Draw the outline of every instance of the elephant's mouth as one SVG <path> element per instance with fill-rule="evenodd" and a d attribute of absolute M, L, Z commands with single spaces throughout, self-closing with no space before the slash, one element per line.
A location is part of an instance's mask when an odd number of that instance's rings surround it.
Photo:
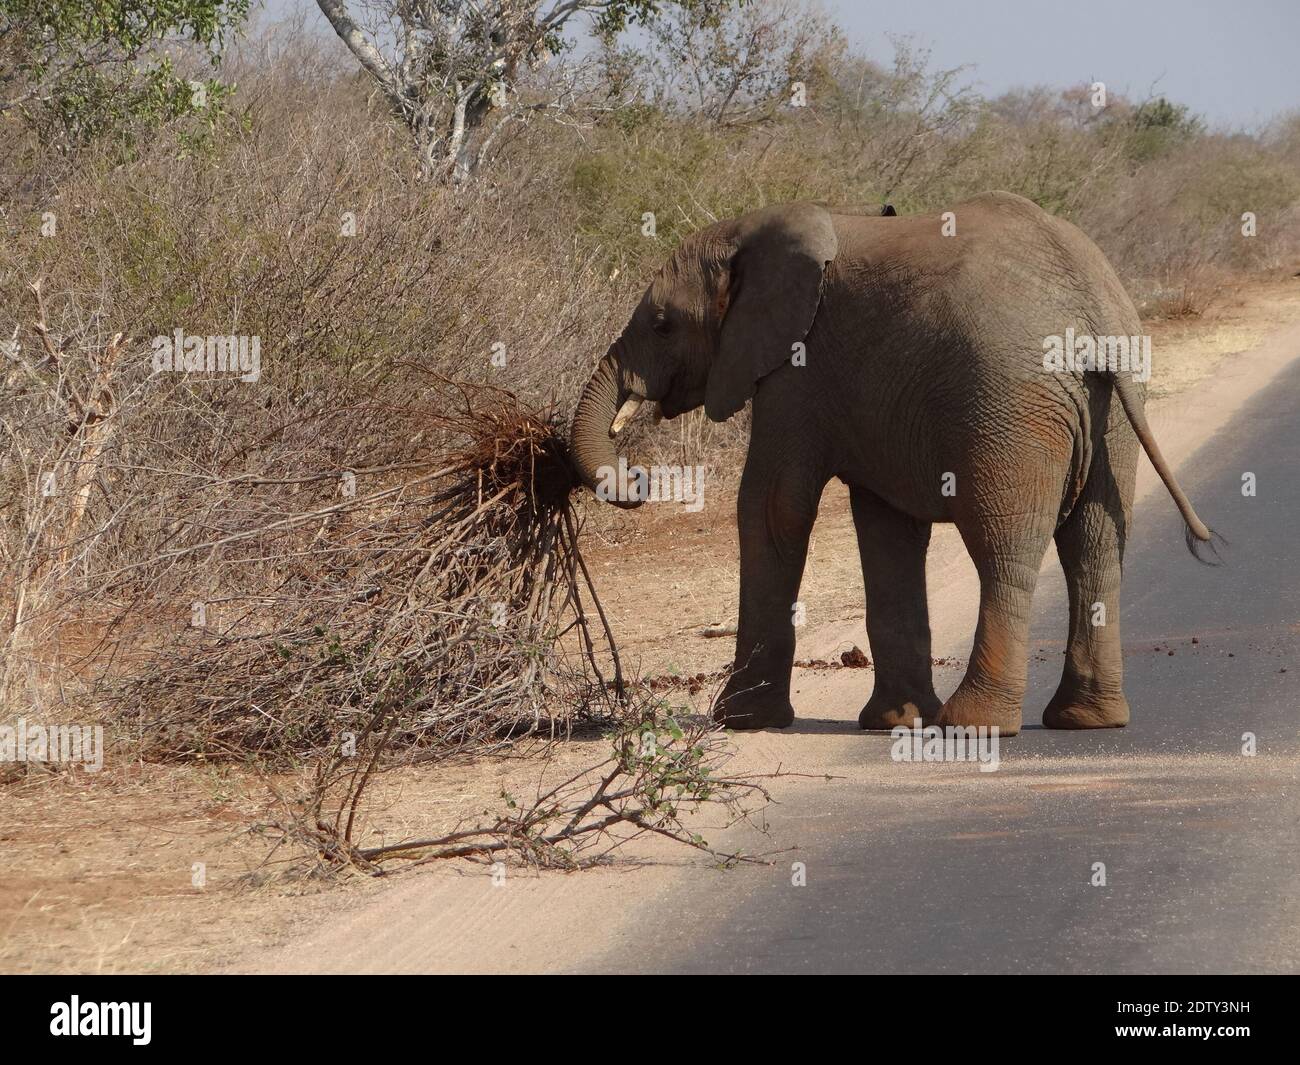
<path fill-rule="evenodd" d="M 656 424 L 664 419 L 671 420 L 676 418 L 688 408 L 679 401 L 667 397 L 658 404 L 655 415 Z"/>
<path fill-rule="evenodd" d="M 678 378 L 659 402 L 656 414 L 656 422 L 665 419 L 672 420 L 683 414 L 701 407 L 705 400 L 703 385 L 696 385 L 689 379 Z"/>

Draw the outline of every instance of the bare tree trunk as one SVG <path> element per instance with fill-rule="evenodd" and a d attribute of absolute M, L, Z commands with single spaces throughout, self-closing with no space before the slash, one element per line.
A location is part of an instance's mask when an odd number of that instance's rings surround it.
<path fill-rule="evenodd" d="M 499 139 L 500 128 L 513 125 L 544 106 L 507 97 L 504 91 L 514 83 L 517 71 L 547 61 L 552 40 L 576 13 L 606 11 L 610 0 L 495 0 L 490 6 L 464 0 L 409 4 L 404 0 L 370 0 L 369 6 L 397 30 L 394 38 L 358 24 L 348 11 L 348 0 L 316 0 L 318 7 L 362 67 L 377 83 L 391 110 L 412 136 L 423 177 L 458 185 L 471 180 Z M 498 122 L 489 122 L 493 109 L 499 109 Z"/>
<path fill-rule="evenodd" d="M 427 101 L 419 99 L 414 85 L 407 82 L 350 16 L 343 0 L 317 0 L 318 6 L 342 41 L 379 86 L 391 110 L 407 127 L 412 136 L 420 162 L 422 176 L 460 184 L 471 178 L 481 160 L 481 153 L 475 150 L 479 131 L 491 108 L 485 81 L 481 78 L 455 84 L 455 100 L 447 128 L 440 129 Z"/>
<path fill-rule="evenodd" d="M 452 182 L 458 184 L 468 181 L 477 169 L 482 158 L 478 135 L 490 110 L 490 101 L 484 93 L 481 82 L 475 82 L 467 89 L 459 93 L 454 118 L 452 134 L 449 139 L 446 160 Z"/>

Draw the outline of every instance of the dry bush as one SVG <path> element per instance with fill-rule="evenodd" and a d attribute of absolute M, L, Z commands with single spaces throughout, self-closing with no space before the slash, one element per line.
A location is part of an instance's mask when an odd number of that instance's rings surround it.
<path fill-rule="evenodd" d="M 509 392 L 433 379 L 427 398 L 316 405 L 310 424 L 276 424 L 278 472 L 182 463 L 179 449 L 150 454 L 142 420 L 159 412 L 151 374 L 120 367 L 121 337 L 97 361 L 93 389 L 77 388 L 69 372 L 51 382 L 26 358 L 20 364 L 31 379 L 16 413 L 37 419 L 66 394 L 70 415 L 44 453 L 14 471 L 5 488 L 17 493 L 34 484 L 9 512 L 24 519 L 5 546 L 21 535 L 6 635 L 6 695 L 11 706 L 40 706 L 57 682 L 60 700 L 134 738 L 133 753 L 172 758 L 256 753 L 271 762 L 317 753 L 384 707 L 406 748 L 445 750 L 535 728 L 545 715 L 576 713 L 607 690 L 601 664 L 612 661 L 615 694 L 622 689 L 611 635 L 603 624 L 593 632 L 586 611 L 599 608 L 578 548 L 578 524 L 569 499 L 575 482 L 555 415 L 525 410 Z M 312 443 L 337 434 L 374 438 L 370 466 L 331 463 Z M 38 323 L 54 367 L 71 367 L 66 345 Z M 557 641 L 570 630 L 576 662 L 564 662 Z M 98 506 L 90 503 L 92 481 L 107 489 Z M 393 435 L 393 447 L 381 446 L 381 427 Z M 567 679 L 566 699 L 548 698 Z"/>
<path fill-rule="evenodd" d="M 1144 315 L 1173 317 L 1200 314 L 1230 277 L 1286 268 L 1300 253 L 1300 172 L 1279 154 L 1251 138 L 1207 134 L 1195 142 L 1112 180 L 1107 195 L 1084 201 L 1073 219 L 1091 235 L 1119 270 Z M 1243 213 L 1255 214 L 1258 232 L 1252 237 L 1243 234 Z"/>
<path fill-rule="evenodd" d="M 455 388 L 453 394 L 411 411 L 384 410 L 392 418 L 425 422 L 436 439 L 426 459 L 378 469 L 325 473 L 293 480 L 242 479 L 238 486 L 255 505 L 214 516 L 205 542 L 163 551 L 167 563 L 202 557 L 212 599 L 199 601 L 203 624 L 178 625 L 148 664 L 100 693 L 119 734 L 136 734 L 145 756 L 171 758 L 255 753 L 266 763 L 318 755 L 361 733 L 378 713 L 394 747 L 409 756 L 434 757 L 468 747 L 482 750 L 545 723 L 565 729 L 577 715 L 610 714 L 623 685 L 616 653 L 578 547 L 578 527 L 569 497 L 575 484 L 564 442 L 553 419 L 522 409 L 510 394 Z M 302 490 L 290 509 L 273 501 L 290 487 Z"/>

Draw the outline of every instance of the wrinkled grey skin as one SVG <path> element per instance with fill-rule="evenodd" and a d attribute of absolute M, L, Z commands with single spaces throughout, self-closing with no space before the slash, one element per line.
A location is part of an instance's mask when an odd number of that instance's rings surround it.
<path fill-rule="evenodd" d="M 1011 193 L 987 193 L 955 206 L 956 235 L 943 236 L 940 216 L 885 217 L 809 204 L 780 205 L 716 224 L 687 238 L 650 286 L 620 337 L 596 367 L 576 409 L 571 440 L 578 471 L 589 487 L 617 458 L 611 423 L 629 397 L 655 400 L 669 419 L 703 404 L 711 420 L 726 420 L 753 398 L 752 433 L 737 504 L 742 574 L 735 667 L 713 714 L 735 728 L 783 727 L 794 721 L 788 693 L 795 643 L 792 619 L 819 497 L 833 476 L 848 484 L 861 555 L 875 688 L 859 719 L 863 729 L 886 729 L 900 724 L 997 725 L 1005 736 L 1019 731 L 1027 665 L 1026 639 L 1031 596 L 1048 542 L 1054 536 L 1069 590 L 1069 636 L 1063 678 L 1042 719 L 1049 728 L 1122 727 L 1130 717 L 1122 686 L 1119 612 L 1121 561 L 1129 528 L 1139 438 L 1184 515 L 1191 543 L 1212 537 L 1175 483 L 1146 425 L 1142 386 L 1126 373 L 1062 373 L 1043 370 L 1043 339 L 1066 332 L 1124 336 L 1141 333 L 1136 310 L 1098 248 L 1077 229 Z M 979 619 L 967 672 L 951 699 L 941 704 L 933 689 L 924 566 L 931 524 L 956 523 L 982 581 Z M 793 364 L 795 343 L 806 344 L 806 366 Z M 1091 624 L 1096 603 L 1106 604 L 1105 625 Z M 943 492 L 946 473 L 956 476 L 951 495 Z"/>

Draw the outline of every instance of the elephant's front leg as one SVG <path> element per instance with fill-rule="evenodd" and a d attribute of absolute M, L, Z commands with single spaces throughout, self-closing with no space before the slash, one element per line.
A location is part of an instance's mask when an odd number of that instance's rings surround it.
<path fill-rule="evenodd" d="M 930 630 L 926 592 L 926 557 L 932 526 L 895 509 L 865 489 L 854 487 L 849 491 L 866 591 L 866 625 L 876 678 L 871 696 L 858 719 L 862 729 L 885 730 L 935 716 L 941 704 L 933 689 Z"/>
<path fill-rule="evenodd" d="M 738 503 L 738 526 L 741 558 L 739 623 L 734 669 L 712 712 L 715 720 L 737 730 L 789 726 L 795 718 L 789 697 L 794 652 L 798 594 L 811 531 L 826 478 L 811 462 L 761 448 L 754 439 L 742 478 Z"/>

